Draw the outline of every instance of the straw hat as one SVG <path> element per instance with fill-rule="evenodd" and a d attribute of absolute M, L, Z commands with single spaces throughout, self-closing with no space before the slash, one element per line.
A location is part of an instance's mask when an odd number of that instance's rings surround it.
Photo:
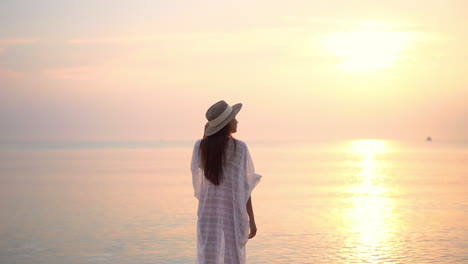
<path fill-rule="evenodd" d="M 242 107 L 241 103 L 236 104 L 232 106 L 228 105 L 223 99 L 213 105 L 208 109 L 206 113 L 206 117 L 208 121 L 208 125 L 205 129 L 205 136 L 210 136 L 218 132 L 224 127 L 232 120 L 233 120 Z"/>

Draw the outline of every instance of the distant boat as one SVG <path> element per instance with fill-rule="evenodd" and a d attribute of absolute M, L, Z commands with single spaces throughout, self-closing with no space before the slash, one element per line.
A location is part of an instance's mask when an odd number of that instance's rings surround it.
<path fill-rule="evenodd" d="M 426 141 L 427 141 L 431 142 L 432 140 L 432 138 L 431 137 L 427 137 Z"/>

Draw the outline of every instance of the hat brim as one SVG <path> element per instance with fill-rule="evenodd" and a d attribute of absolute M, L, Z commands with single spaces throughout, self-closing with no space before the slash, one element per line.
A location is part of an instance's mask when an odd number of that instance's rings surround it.
<path fill-rule="evenodd" d="M 222 122 L 216 126 L 208 126 L 205 130 L 205 136 L 210 136 L 216 133 L 226 126 L 228 123 L 232 121 L 241 109 L 242 107 L 242 103 L 239 103 L 232 106 L 232 111 L 230 115 Z"/>

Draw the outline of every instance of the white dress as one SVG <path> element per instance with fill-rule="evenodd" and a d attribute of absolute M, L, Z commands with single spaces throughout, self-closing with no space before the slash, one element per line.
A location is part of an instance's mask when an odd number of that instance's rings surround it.
<path fill-rule="evenodd" d="M 218 187 L 205 178 L 200 161 L 200 153 L 199 148 L 201 140 L 198 140 L 195 144 L 192 159 L 191 167 L 195 197 L 199 200 L 198 210 L 197 235 L 197 264 L 242 264 L 246 263 L 246 255 L 245 246 L 248 240 L 249 228 L 249 220 L 246 208 L 246 204 L 254 187 L 258 184 L 262 176 L 255 173 L 254 166 L 246 144 L 242 141 L 229 139 L 227 144 L 225 153 L 226 161 L 223 171 L 223 177 Z"/>

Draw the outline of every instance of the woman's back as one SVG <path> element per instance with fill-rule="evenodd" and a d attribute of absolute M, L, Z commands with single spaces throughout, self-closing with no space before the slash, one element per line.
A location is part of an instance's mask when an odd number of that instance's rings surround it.
<path fill-rule="evenodd" d="M 199 199 L 197 229 L 197 264 L 244 264 L 246 260 L 245 245 L 249 238 L 254 237 L 257 231 L 250 195 L 253 189 L 260 180 L 261 176 L 255 173 L 252 161 L 247 147 L 244 142 L 233 139 L 232 134 L 236 132 L 238 123 L 236 116 L 242 107 L 242 103 L 231 106 L 224 101 L 219 101 L 210 107 L 205 115 L 208 121 L 204 131 L 204 139 L 197 141 L 194 147 L 191 166 L 192 177 L 195 196 Z"/>
<path fill-rule="evenodd" d="M 247 147 L 244 142 L 230 138 L 226 146 L 225 159 L 221 180 L 219 185 L 215 185 L 205 178 L 201 167 L 199 151 L 200 141 L 195 144 L 192 162 L 192 173 L 194 173 L 194 184 L 195 196 L 199 199 L 198 214 L 198 263 L 245 263 L 245 245 L 248 239 L 248 217 L 246 209 L 246 203 L 254 186 L 259 182 L 260 176 L 255 174 L 254 170 Z"/>

